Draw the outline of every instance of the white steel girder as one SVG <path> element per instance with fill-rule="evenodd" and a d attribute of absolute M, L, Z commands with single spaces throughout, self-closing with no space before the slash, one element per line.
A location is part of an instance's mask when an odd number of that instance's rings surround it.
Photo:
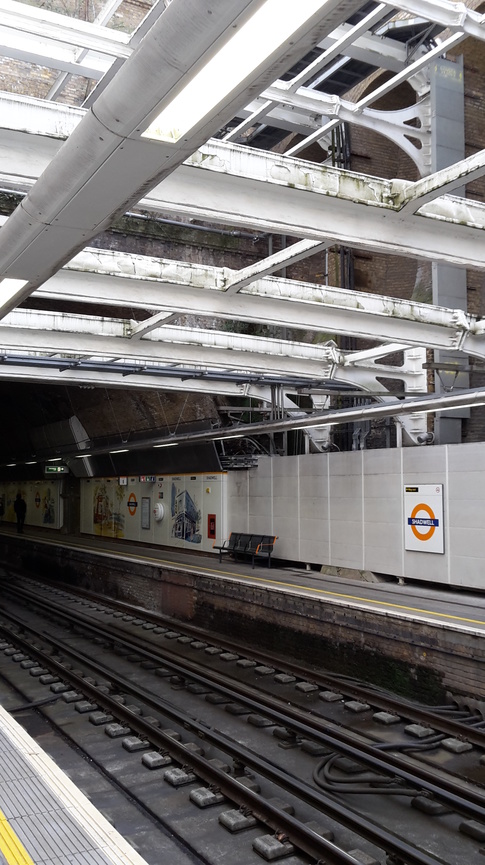
<path fill-rule="evenodd" d="M 289 92 L 281 82 L 277 82 L 261 95 L 260 99 L 271 100 L 277 107 L 266 115 L 266 122 L 272 123 L 276 117 L 289 114 L 296 109 L 305 120 L 307 129 L 312 131 L 305 139 L 287 151 L 285 155 L 295 155 L 321 136 L 324 118 L 333 118 L 359 126 L 369 128 L 390 139 L 414 161 L 422 175 L 428 173 L 430 168 L 430 138 L 431 132 L 429 95 L 414 104 L 398 110 L 388 111 L 377 110 L 341 99 L 337 96 L 320 93 L 302 86 L 295 92 Z"/>
<path fill-rule="evenodd" d="M 141 207 L 208 221 L 240 226 L 249 229 L 302 237 L 408 257 L 423 258 L 475 269 L 485 269 L 485 248 L 483 230 L 485 226 L 485 205 L 471 200 L 447 195 L 437 197 L 412 214 L 401 212 L 403 190 L 408 197 L 414 185 L 400 180 L 385 180 L 340 169 L 325 167 L 239 145 L 210 141 L 183 164 L 174 175 L 168 178 L 139 203 Z M 476 172 L 485 173 L 485 151 L 481 151 L 471 159 Z M 467 181 L 466 168 L 468 160 L 462 162 L 462 184 Z M 433 183 L 433 174 L 426 181 Z M 447 177 L 454 172 L 450 167 Z"/>
<path fill-rule="evenodd" d="M 37 354 L 104 358 L 143 363 L 185 364 L 204 369 L 218 369 L 259 374 L 263 368 L 267 375 L 288 375 L 289 361 L 291 365 L 290 378 L 299 377 L 357 382 L 369 381 L 369 373 L 408 381 L 407 370 L 403 367 L 376 365 L 376 353 L 367 359 L 365 352 L 341 352 L 334 343 L 304 343 L 286 339 L 268 338 L 189 327 L 164 327 L 148 334 L 141 340 L 133 341 L 125 338 L 129 328 L 127 320 L 19 309 L 7 316 L 0 326 L 1 345 L 4 351 L 28 351 Z M 402 350 L 402 345 L 383 346 L 382 355 Z M 375 385 L 359 384 L 367 389 Z M 417 375 L 414 369 L 409 382 Z M 66 333 L 70 341 L 67 346 Z"/>
<path fill-rule="evenodd" d="M 0 0 L 0 53 L 4 54 L 4 40 L 10 34 L 9 44 L 17 45 L 21 38 L 20 34 L 33 38 L 31 45 L 35 45 L 34 39 L 42 43 L 50 42 L 50 49 L 55 49 L 56 44 L 66 47 L 72 53 L 80 47 L 94 53 L 108 57 L 127 59 L 133 51 L 128 45 L 130 37 L 125 33 L 83 20 L 73 18 L 41 8 L 37 8 L 15 0 Z M 56 69 L 55 63 L 50 64 L 46 56 L 44 66 L 53 65 Z"/>
<path fill-rule="evenodd" d="M 453 310 L 421 303 L 274 277 L 259 279 L 241 288 L 234 295 L 230 291 L 239 271 L 92 249 L 79 254 L 61 271 L 49 280 L 37 293 L 41 298 L 74 302 L 139 308 L 157 315 L 188 314 L 205 317 L 268 323 L 294 329 L 359 336 L 379 342 L 458 350 L 477 357 L 485 356 L 485 337 L 482 324 L 476 317 L 461 310 Z M 136 333 L 137 324 L 131 325 Z"/>
<path fill-rule="evenodd" d="M 49 313 L 42 311 L 16 310 L 0 326 L 0 344 L 7 353 L 13 351 L 54 353 L 66 356 L 86 357 L 169 364 L 185 364 L 202 369 L 215 369 L 260 373 L 263 367 L 266 374 L 288 376 L 288 364 L 291 360 L 291 377 L 329 379 L 334 377 L 334 367 L 340 356 L 335 346 L 316 345 L 194 328 L 168 326 L 146 335 L 140 340 L 126 340 L 126 320 Z"/>
<path fill-rule="evenodd" d="M 124 386 L 140 387 L 152 372 L 152 387 L 165 388 L 167 381 L 178 390 L 200 391 L 206 384 L 204 377 L 209 373 L 213 393 L 234 394 L 235 390 L 267 402 L 272 400 L 272 389 L 263 382 L 269 375 L 275 384 L 279 378 L 284 408 L 294 417 L 301 416 L 288 396 L 307 384 L 307 393 L 311 394 L 317 379 L 319 388 L 325 387 L 325 381 L 353 385 L 383 401 L 393 398 L 383 396 L 384 387 L 377 378 L 399 379 L 410 394 L 423 389 L 427 377 L 422 368 L 425 352 L 421 356 L 421 365 L 412 367 L 406 362 L 400 367 L 377 364 L 374 357 L 367 363 L 362 353 L 346 353 L 338 351 L 335 344 L 313 344 L 181 327 L 165 327 L 136 342 L 126 339 L 127 324 L 125 320 L 26 310 L 17 310 L 9 315 L 0 326 L 1 352 L 0 356 L 0 378 L 11 376 L 14 367 L 16 378 L 21 365 L 13 367 L 15 360 L 23 356 L 27 366 L 20 377 L 32 380 L 38 363 L 37 376 L 42 366 L 42 357 L 48 361 L 47 376 L 65 381 L 79 381 L 105 383 L 123 377 Z M 262 381 L 255 392 L 252 381 L 226 387 L 225 376 L 232 373 L 258 377 Z M 411 437 L 416 433 L 416 420 L 403 417 L 400 421 Z M 322 442 L 320 431 L 307 430 L 316 447 Z M 121 363 L 118 374 L 112 369 L 117 360 Z M 402 346 L 391 346 L 386 351 L 399 351 Z M 163 374 L 163 367 L 170 367 L 172 375 Z M 100 368 L 96 373 L 88 367 L 94 363 Z M 419 432 L 424 431 L 425 419 L 421 418 Z M 1 363 L 2 359 L 9 360 L 8 366 Z M 80 365 L 72 370 L 72 361 Z M 52 363 L 58 366 L 52 371 Z"/>
<path fill-rule="evenodd" d="M 440 24 L 453 31 L 457 30 L 481 40 L 485 40 L 485 15 L 470 9 L 464 2 L 451 2 L 451 0 L 398 0 L 398 8 L 420 17 Z"/>
<path fill-rule="evenodd" d="M 404 44 L 394 39 L 379 35 L 369 31 L 353 40 L 351 44 L 346 43 L 342 51 L 347 57 L 387 70 L 395 72 L 400 71 L 407 62 L 407 50 Z M 353 29 L 350 24 L 343 24 L 321 43 L 322 52 L 332 50 L 337 43 L 342 43 L 351 33 Z M 298 86 L 308 80 L 308 76 L 302 73 L 301 76 L 297 76 L 290 83 Z M 384 6 L 387 10 L 390 6 Z"/>
<path fill-rule="evenodd" d="M 41 42 L 49 39 L 51 52 L 54 42 L 72 47 L 75 51 L 80 48 L 106 56 L 128 58 L 132 50 L 127 44 L 130 38 L 124 33 L 86 21 L 67 17 L 45 9 L 41 10 L 12 0 L 0 0 L 1 23 L 0 32 L 11 33 L 17 45 L 20 32 Z M 346 48 L 349 55 L 368 62 L 373 58 L 376 66 L 397 69 L 396 52 L 399 56 L 400 68 L 407 60 L 404 49 L 397 43 L 374 36 L 370 33 L 366 36 L 361 36 L 357 27 L 341 24 L 323 42 L 329 55 L 336 45 L 339 54 Z M 464 4 L 442 0 L 420 0 L 413 2 L 402 0 L 395 7 L 439 24 L 454 31 L 458 30 L 479 39 L 485 39 L 484 17 Z M 373 14 L 377 19 L 385 14 L 386 5 L 382 4 Z M 43 65 L 51 65 L 56 69 L 54 59 L 46 54 Z M 312 67 L 306 77 L 318 70 L 318 60 Z M 34 55 L 40 53 L 34 47 Z M 299 75 L 305 78 L 305 70 Z"/>
<path fill-rule="evenodd" d="M 485 150 L 455 165 L 413 184 L 402 180 L 387 180 L 329 167 L 233 144 L 212 140 L 205 145 L 138 203 L 140 208 L 213 222 L 236 225 L 257 231 L 265 231 L 394 254 L 434 260 L 475 269 L 485 268 L 485 245 L 482 238 L 485 225 L 485 206 L 479 202 L 441 194 L 442 187 L 455 188 L 485 173 Z M 12 187 L 18 183 L 30 188 L 33 178 L 5 175 L 2 152 L 11 154 L 12 137 L 7 134 L 7 145 L 0 145 L 0 177 Z M 30 266 L 35 269 L 35 258 L 29 256 Z M 12 273 L 21 274 L 20 265 Z M 29 152 L 28 148 L 24 155 L 27 163 Z M 35 160 L 29 170 L 35 170 Z M 11 216 L 2 231 L 8 227 Z"/>
<path fill-rule="evenodd" d="M 99 12 L 93 22 L 96 25 L 104 26 L 109 22 L 116 13 L 123 0 L 107 0 Z M 47 95 L 47 100 L 54 100 L 62 91 L 72 76 L 66 72 L 59 72 Z M 76 66 L 79 66 L 88 54 L 88 49 L 76 48 L 74 54 Z M 135 39 L 130 40 L 130 48 L 135 48 Z M 112 72 L 112 66 L 116 67 L 119 60 L 110 66 L 110 72 Z M 108 77 L 106 73 L 103 78 L 107 84 Z"/>
<path fill-rule="evenodd" d="M 192 0 L 173 0 L 94 103 L 31 190 L 0 230 L 0 272 L 3 277 L 20 281 L 3 300 L 2 313 L 10 311 L 95 236 L 142 196 L 145 191 L 170 174 L 180 163 L 254 96 L 307 53 L 309 49 L 359 8 L 359 0 L 313 0 L 308 5 L 291 7 L 275 29 L 274 36 L 269 55 L 252 63 L 250 44 L 238 77 L 227 81 L 227 91 L 206 107 L 177 141 L 159 142 L 144 138 L 160 114 L 171 105 L 175 93 L 182 93 L 187 80 L 197 71 L 196 82 L 223 45 L 244 30 L 240 25 L 254 12 L 256 23 L 267 7 L 259 0 Z M 155 67 L 158 75 L 150 74 Z"/>

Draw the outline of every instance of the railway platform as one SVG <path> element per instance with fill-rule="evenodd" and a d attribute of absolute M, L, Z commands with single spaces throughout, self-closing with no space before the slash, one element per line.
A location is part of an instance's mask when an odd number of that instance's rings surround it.
<path fill-rule="evenodd" d="M 159 549 L 99 538 L 28 530 L 22 535 L 0 528 L 0 584 L 21 569 L 105 596 L 107 604 L 110 597 L 200 628 L 211 628 L 215 639 L 239 640 L 250 655 L 252 648 L 271 648 L 283 658 L 297 657 L 307 661 L 311 683 L 311 667 L 331 669 L 337 656 L 352 657 L 354 668 L 343 671 L 364 680 L 372 663 L 370 680 L 393 691 L 393 682 L 407 675 L 410 682 L 421 682 L 425 687 L 438 684 L 466 707 L 485 716 L 485 595 L 463 592 L 427 583 L 370 582 L 326 574 L 276 560 L 270 569 L 228 559 L 219 564 L 217 555 L 202 555 L 179 549 Z M 129 834 L 108 822 L 77 788 L 75 772 L 65 775 L 41 747 L 13 718 L 11 702 L 0 706 L 0 865 L 106 865 L 153 865 L 162 858 L 151 859 L 144 847 L 145 860 L 129 843 Z M 168 852 L 164 861 L 188 862 L 180 850 Z"/>
<path fill-rule="evenodd" d="M 4 708 L 0 704 L 0 865 L 68 865 L 148 865 L 145 861 L 115 829 L 68 777 Z"/>
<path fill-rule="evenodd" d="M 13 527 L 0 524 L 0 547 L 2 536 L 24 546 L 39 545 L 45 548 L 62 549 L 92 554 L 100 559 L 110 558 L 114 561 L 148 565 L 153 568 L 162 566 L 203 576 L 207 575 L 271 588 L 275 592 L 298 594 L 317 597 L 323 602 L 339 605 L 350 605 L 408 619 L 440 624 L 449 627 L 466 628 L 485 635 L 485 579 L 483 593 L 427 582 L 424 574 L 422 583 L 415 580 L 398 580 L 392 577 L 367 581 L 355 572 L 355 576 L 334 575 L 296 565 L 283 564 L 274 558 L 269 570 L 264 563 L 252 568 L 251 561 L 226 558 L 219 562 L 217 553 L 210 555 L 195 553 L 183 549 L 151 547 L 114 539 L 62 534 L 56 530 L 42 531 L 28 528 L 19 540 Z"/>
<path fill-rule="evenodd" d="M 270 648 L 282 655 L 291 655 L 360 678 L 371 665 L 378 684 L 393 689 L 402 676 L 421 683 L 421 690 L 432 689 L 467 698 L 466 706 L 485 712 L 485 595 L 427 582 L 387 580 L 373 582 L 332 575 L 275 560 L 270 569 L 263 565 L 252 568 L 250 561 L 237 561 L 227 558 L 219 564 L 217 555 L 202 554 L 182 549 L 149 547 L 100 537 L 75 536 L 29 529 L 21 537 L 3 525 L 0 530 L 0 560 L 64 582 L 125 601 L 204 628 L 208 627 L 243 644 Z"/>

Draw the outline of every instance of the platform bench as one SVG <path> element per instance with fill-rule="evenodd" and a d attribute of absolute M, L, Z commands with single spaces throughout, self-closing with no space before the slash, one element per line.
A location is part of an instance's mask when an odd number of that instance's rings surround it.
<path fill-rule="evenodd" d="M 222 562 L 222 555 L 228 553 L 232 555 L 236 561 L 239 556 L 250 556 L 253 569 L 257 560 L 262 559 L 266 559 L 270 568 L 271 556 L 277 536 L 241 533 L 232 532 L 227 540 L 223 541 L 222 545 L 213 544 L 213 548 L 219 551 L 219 562 Z"/>

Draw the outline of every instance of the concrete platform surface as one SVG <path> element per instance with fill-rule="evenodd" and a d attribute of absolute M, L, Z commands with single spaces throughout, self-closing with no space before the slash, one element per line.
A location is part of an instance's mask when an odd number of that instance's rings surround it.
<path fill-rule="evenodd" d="M 92 805 L 85 795 L 81 793 L 68 777 L 7 712 L 0 705 L 0 865 L 107 865 L 148 865 L 145 861 Z"/>

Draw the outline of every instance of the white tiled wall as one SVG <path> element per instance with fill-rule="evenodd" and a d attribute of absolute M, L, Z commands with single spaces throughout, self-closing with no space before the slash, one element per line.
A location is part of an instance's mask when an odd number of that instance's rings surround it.
<path fill-rule="evenodd" d="M 228 515 L 227 534 L 232 530 L 274 533 L 278 538 L 275 556 L 293 561 L 375 571 L 400 576 L 478 588 L 485 587 L 485 443 L 306 455 L 295 457 L 259 457 L 257 468 L 228 474 Z M 404 550 L 404 486 L 442 483 L 444 492 L 444 554 Z"/>

